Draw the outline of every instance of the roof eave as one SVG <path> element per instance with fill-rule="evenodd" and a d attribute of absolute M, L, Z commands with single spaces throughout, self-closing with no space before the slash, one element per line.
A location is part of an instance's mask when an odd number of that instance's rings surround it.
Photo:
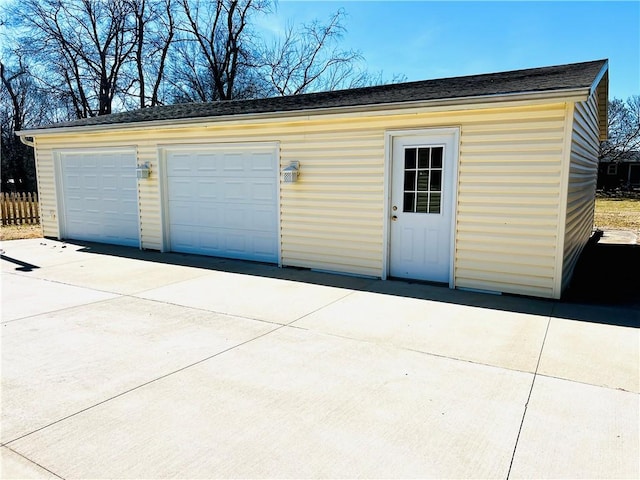
<path fill-rule="evenodd" d="M 590 95 L 596 94 L 598 103 L 598 116 L 600 135 L 599 137 L 600 141 L 605 141 L 608 137 L 608 90 L 609 86 L 608 75 L 608 61 L 605 61 L 600 71 L 592 83 L 590 91 Z"/>
<path fill-rule="evenodd" d="M 233 120 L 247 120 L 305 116 L 312 114 L 344 114 L 366 112 L 377 112 L 392 108 L 397 110 L 436 107 L 457 107 L 467 105 L 471 107 L 483 103 L 500 103 L 512 101 L 524 102 L 529 101 L 586 101 L 592 92 L 590 87 L 579 88 L 554 90 L 539 92 L 526 92 L 440 99 L 405 102 L 394 102 L 366 105 L 311 108 L 297 110 L 212 116 L 192 117 L 180 119 L 167 119 L 146 121 L 77 126 L 44 128 L 16 131 L 15 134 L 21 137 L 33 137 L 43 135 L 74 133 L 88 133 L 102 131 L 130 129 L 148 129 L 166 126 L 179 126 L 208 123 L 215 123 Z"/>

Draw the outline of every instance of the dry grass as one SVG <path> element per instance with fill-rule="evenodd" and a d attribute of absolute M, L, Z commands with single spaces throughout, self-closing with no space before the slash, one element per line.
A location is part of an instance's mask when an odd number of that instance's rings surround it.
<path fill-rule="evenodd" d="M 40 224 L 31 225 L 27 224 L 23 225 L 4 225 L 0 227 L 0 240 L 12 240 L 32 238 L 42 238 L 42 229 Z"/>
<path fill-rule="evenodd" d="M 632 198 L 597 198 L 595 206 L 595 217 L 594 221 L 595 227 L 604 230 L 610 229 L 623 230 L 628 230 L 640 232 L 640 199 Z"/>

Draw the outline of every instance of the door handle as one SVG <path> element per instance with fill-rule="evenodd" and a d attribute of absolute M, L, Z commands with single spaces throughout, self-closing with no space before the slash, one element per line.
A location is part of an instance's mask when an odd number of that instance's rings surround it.
<path fill-rule="evenodd" d="M 397 218 L 399 218 L 395 215 L 394 214 L 391 218 L 392 221 L 397 221 Z"/>

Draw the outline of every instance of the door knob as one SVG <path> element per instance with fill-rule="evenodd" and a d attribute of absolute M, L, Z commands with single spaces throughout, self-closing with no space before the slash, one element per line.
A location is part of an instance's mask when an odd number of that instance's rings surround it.
<path fill-rule="evenodd" d="M 397 218 L 399 218 L 395 215 L 394 215 L 391 217 L 392 221 L 397 221 Z"/>

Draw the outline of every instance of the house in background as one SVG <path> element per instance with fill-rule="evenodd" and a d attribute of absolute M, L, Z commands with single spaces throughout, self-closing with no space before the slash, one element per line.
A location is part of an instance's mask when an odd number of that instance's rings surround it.
<path fill-rule="evenodd" d="M 44 236 L 111 243 L 150 249 L 226 257 L 381 278 L 394 277 L 440 282 L 459 288 L 559 298 L 570 281 L 577 260 L 592 231 L 599 142 L 606 138 L 608 77 L 608 62 L 601 61 L 266 99 L 163 106 L 51 125 L 19 132 L 20 137 L 35 147 Z"/>
<path fill-rule="evenodd" d="M 597 189 L 612 190 L 619 188 L 626 190 L 640 189 L 640 151 L 630 151 L 622 154 L 614 160 L 604 157 L 599 164 Z"/>

